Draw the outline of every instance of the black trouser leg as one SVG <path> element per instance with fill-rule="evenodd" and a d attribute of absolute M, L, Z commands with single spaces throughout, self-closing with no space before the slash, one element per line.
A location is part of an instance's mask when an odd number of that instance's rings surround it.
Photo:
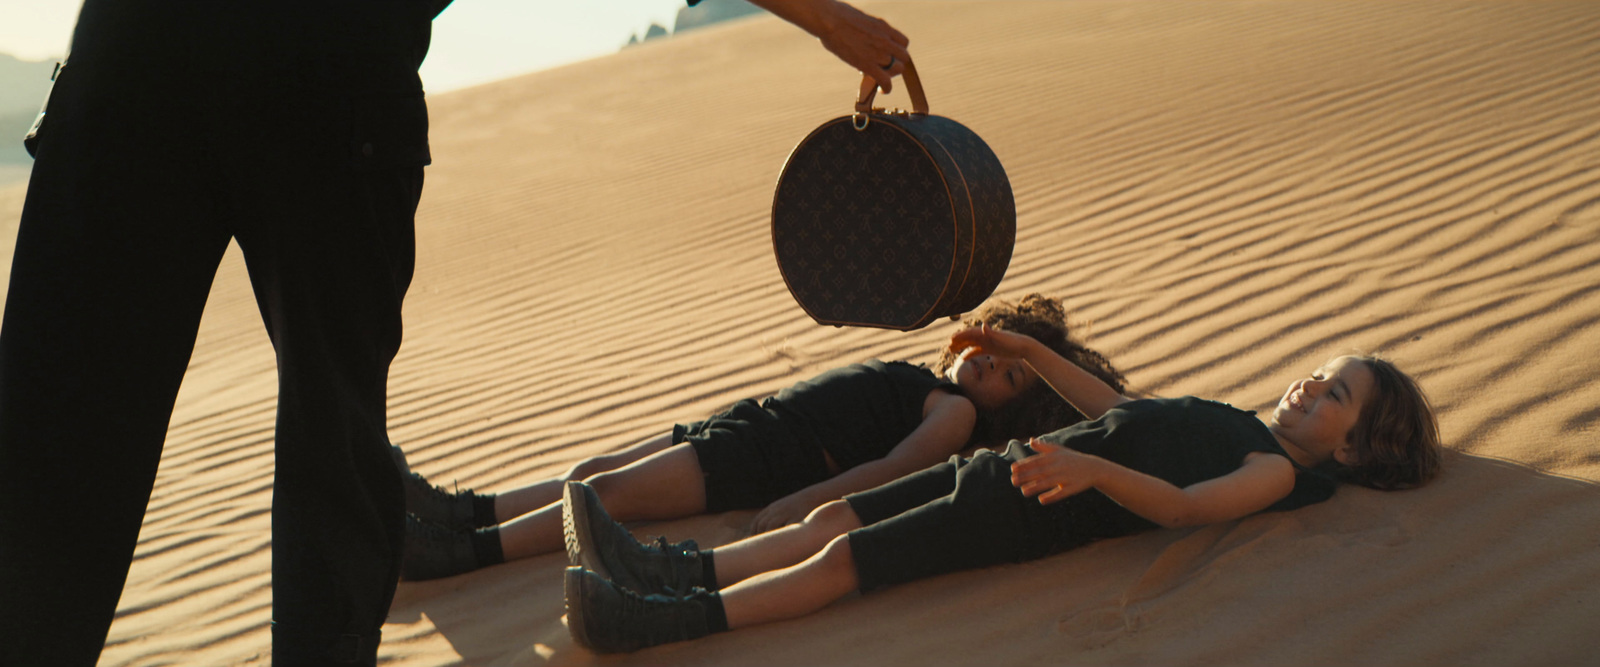
<path fill-rule="evenodd" d="M 212 222 L 195 143 L 139 131 L 171 111 L 128 99 L 96 99 L 84 94 L 65 71 L 53 95 L 50 121 L 42 138 L 20 225 L 0 339 L 0 621 L 0 665 L 93 665 L 98 657 L 123 587 L 153 482 L 174 399 L 190 355 L 203 306 L 229 235 Z"/>
<path fill-rule="evenodd" d="M 422 167 L 355 170 L 348 161 L 304 161 L 317 147 L 291 155 L 270 150 L 282 142 L 327 138 L 344 149 L 347 107 L 330 107 L 302 114 L 303 109 L 282 109 L 245 150 L 227 156 L 230 188 L 237 198 L 237 235 L 278 360 L 279 390 L 273 513 L 274 660 L 282 666 L 344 660 L 372 665 L 383 622 L 397 582 L 404 527 L 403 491 L 386 435 L 386 371 L 401 342 L 401 303 L 413 273 L 413 218 L 422 184 Z"/>
<path fill-rule="evenodd" d="M 403 495 L 384 433 L 385 375 L 400 341 L 399 306 L 412 272 L 412 217 L 421 185 L 421 167 L 357 171 L 350 160 L 353 120 L 349 100 L 252 101 L 229 108 L 141 95 L 135 86 L 96 99 L 64 72 L 53 96 L 19 237 L 0 345 L 0 622 L 0 664 L 88 665 L 98 657 L 127 572 L 171 412 L 210 283 L 231 232 L 238 236 L 280 364 L 280 409 L 274 506 L 274 654 L 277 664 L 373 664 L 381 625 L 394 592 L 403 528 Z M 401 127 L 397 135 L 420 139 L 417 127 Z"/>

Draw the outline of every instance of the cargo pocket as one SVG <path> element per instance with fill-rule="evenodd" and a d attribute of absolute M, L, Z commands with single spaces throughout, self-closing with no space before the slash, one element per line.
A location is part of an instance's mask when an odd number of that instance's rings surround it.
<path fill-rule="evenodd" d="M 428 142 L 428 119 L 425 101 L 421 93 L 402 96 L 364 96 L 351 98 L 351 120 L 350 160 L 353 168 L 362 172 L 388 169 L 421 167 L 432 163 Z"/>

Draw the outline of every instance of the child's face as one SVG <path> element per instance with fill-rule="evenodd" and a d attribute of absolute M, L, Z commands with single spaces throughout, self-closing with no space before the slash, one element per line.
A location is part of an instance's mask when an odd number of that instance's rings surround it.
<path fill-rule="evenodd" d="M 1359 420 L 1361 412 L 1375 388 L 1375 378 L 1366 364 L 1352 357 L 1339 357 L 1313 372 L 1311 376 L 1292 383 L 1274 410 L 1270 426 L 1275 433 L 1322 460 L 1330 457 L 1348 465 L 1356 462 L 1349 459 L 1353 451 L 1346 437 Z"/>
<path fill-rule="evenodd" d="M 947 378 L 962 388 L 965 394 L 977 407 L 987 410 L 997 409 L 1018 396 L 1032 386 L 1038 379 L 1032 368 L 1019 359 L 995 355 L 969 347 L 962 352 L 947 372 Z"/>

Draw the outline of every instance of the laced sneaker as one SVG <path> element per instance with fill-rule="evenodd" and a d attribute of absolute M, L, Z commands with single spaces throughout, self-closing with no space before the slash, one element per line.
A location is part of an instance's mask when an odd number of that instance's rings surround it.
<path fill-rule="evenodd" d="M 451 530 L 420 519 L 408 512 L 406 516 L 406 528 L 400 578 L 407 581 L 419 581 L 447 577 L 478 569 L 478 563 L 468 532 Z"/>
<path fill-rule="evenodd" d="M 632 591 L 647 594 L 685 595 L 696 588 L 706 587 L 702 558 L 695 542 L 670 543 L 663 537 L 653 544 L 642 544 L 623 526 L 608 515 L 593 487 L 578 481 L 568 481 L 563 490 L 563 523 L 565 543 L 571 565 L 587 569 Z"/>
<path fill-rule="evenodd" d="M 699 638 L 710 634 L 705 597 L 711 594 L 699 590 L 690 596 L 640 595 L 581 567 L 567 567 L 564 576 L 564 589 L 569 631 L 578 644 L 598 653 L 629 652 L 656 645 Z"/>
<path fill-rule="evenodd" d="M 491 525 L 478 521 L 476 515 L 477 498 L 485 497 L 470 490 L 454 492 L 433 485 L 418 473 L 402 467 L 402 477 L 407 512 L 415 515 L 421 520 L 458 531 L 470 530 Z"/>

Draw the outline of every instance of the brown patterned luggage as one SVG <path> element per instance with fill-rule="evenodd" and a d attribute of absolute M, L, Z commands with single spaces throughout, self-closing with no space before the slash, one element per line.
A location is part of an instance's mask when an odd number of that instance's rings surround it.
<path fill-rule="evenodd" d="M 911 112 L 870 107 L 877 88 L 867 77 L 854 114 L 832 119 L 811 132 L 791 152 L 780 176 L 774 198 L 772 224 L 774 251 L 785 283 L 806 313 L 819 323 L 913 330 L 945 315 L 954 318 L 978 306 L 994 291 L 1008 267 L 1015 239 L 1015 207 L 1009 182 L 997 157 L 975 133 L 952 119 L 931 115 L 912 62 L 906 61 L 903 79 L 914 105 Z"/>

